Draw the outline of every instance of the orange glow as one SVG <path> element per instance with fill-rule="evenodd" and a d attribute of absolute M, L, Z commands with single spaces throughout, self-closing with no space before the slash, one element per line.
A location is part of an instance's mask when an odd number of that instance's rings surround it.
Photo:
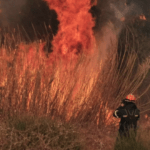
<path fill-rule="evenodd" d="M 119 20 L 123 22 L 125 21 L 125 17 L 123 17 Z"/>
<path fill-rule="evenodd" d="M 147 20 L 145 16 L 144 15 L 140 15 L 139 18 L 142 20 Z"/>
<path fill-rule="evenodd" d="M 145 114 L 144 118 L 147 119 L 149 118 L 147 114 Z"/>

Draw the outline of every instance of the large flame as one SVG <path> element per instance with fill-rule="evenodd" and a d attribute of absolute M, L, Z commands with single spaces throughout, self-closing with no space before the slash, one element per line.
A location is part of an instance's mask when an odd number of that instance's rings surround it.
<path fill-rule="evenodd" d="M 95 25 L 92 16 L 89 12 L 90 8 L 91 8 L 91 4 L 90 0 L 79 0 L 81 1 L 71 0 L 45 0 L 48 4 L 50 9 L 54 9 L 57 13 L 58 15 L 58 19 L 60 23 L 59 25 L 59 29 L 57 34 L 54 38 L 53 43 L 52 41 L 54 53 L 58 54 L 62 54 L 63 57 L 68 58 L 73 58 L 77 56 L 77 54 L 84 52 L 89 54 L 93 51 L 94 39 L 92 28 Z"/>

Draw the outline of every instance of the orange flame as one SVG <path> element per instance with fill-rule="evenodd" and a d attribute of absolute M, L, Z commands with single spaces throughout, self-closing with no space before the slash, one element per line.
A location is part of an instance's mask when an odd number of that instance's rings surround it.
<path fill-rule="evenodd" d="M 94 22 L 92 18 L 92 16 L 89 12 L 90 8 L 91 8 L 91 4 L 90 0 L 79 0 L 81 1 L 71 0 L 45 0 L 48 4 L 50 9 L 54 9 L 57 13 L 58 15 L 58 19 L 60 22 L 59 26 L 59 30 L 56 36 L 52 42 L 53 46 L 54 53 L 59 54 L 66 58 L 73 58 L 77 56 L 78 54 L 83 52 L 86 54 L 92 53 L 93 49 L 93 44 L 95 40 L 93 34 L 92 27 L 94 27 Z"/>

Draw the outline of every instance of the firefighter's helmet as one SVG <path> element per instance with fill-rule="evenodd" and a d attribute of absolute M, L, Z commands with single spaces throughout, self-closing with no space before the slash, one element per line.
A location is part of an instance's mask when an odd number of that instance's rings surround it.
<path fill-rule="evenodd" d="M 135 101 L 136 99 L 134 95 L 132 94 L 130 94 L 126 96 L 126 100 L 127 99 L 131 101 Z"/>

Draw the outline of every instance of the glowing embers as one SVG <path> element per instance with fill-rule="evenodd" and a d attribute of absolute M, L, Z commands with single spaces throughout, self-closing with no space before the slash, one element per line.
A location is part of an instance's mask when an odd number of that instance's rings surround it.
<path fill-rule="evenodd" d="M 145 15 L 141 15 L 138 17 L 142 20 L 147 20 Z"/>

